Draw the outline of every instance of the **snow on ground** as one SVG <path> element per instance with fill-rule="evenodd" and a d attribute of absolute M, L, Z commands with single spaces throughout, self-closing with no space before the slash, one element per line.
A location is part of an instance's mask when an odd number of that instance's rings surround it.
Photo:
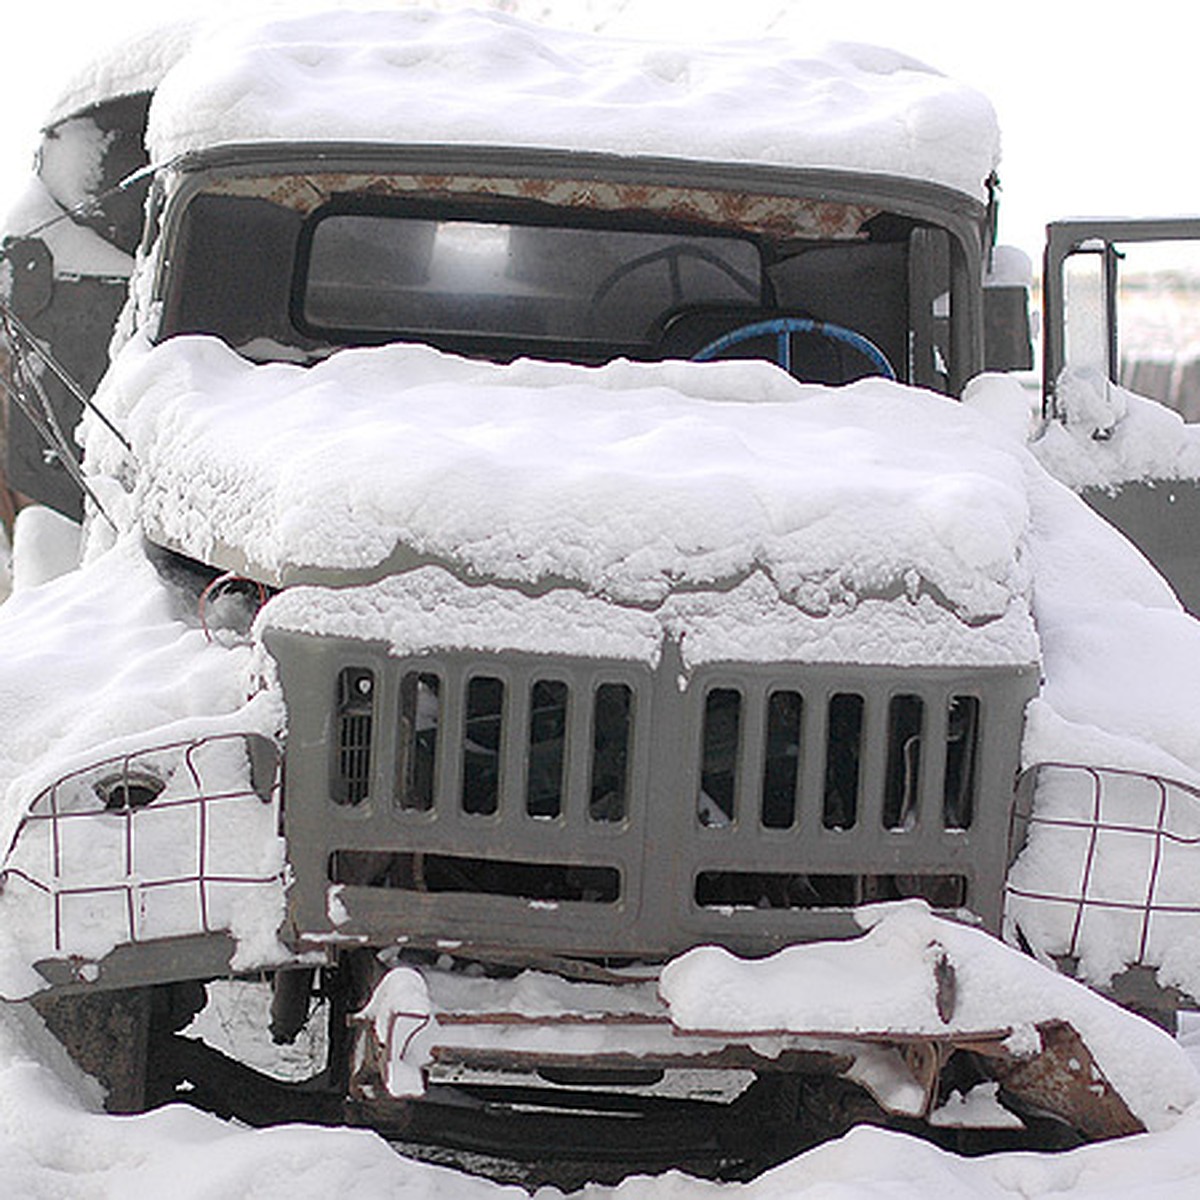
<path fill-rule="evenodd" d="M 362 1200 L 486 1200 L 525 1196 L 524 1191 L 401 1158 L 371 1133 L 297 1126 L 253 1131 L 175 1105 L 140 1117 L 112 1117 L 99 1113 L 96 1089 L 72 1069 L 28 1009 L 0 1007 L 0 1183 L 5 1195 L 30 1200 L 72 1200 L 167 1194 L 178 1200 L 320 1200 L 339 1194 Z M 1123 1200 L 1130 1196 L 1182 1200 L 1200 1192 L 1200 1110 L 1192 1108 L 1172 1129 L 1054 1155 L 1008 1153 L 967 1160 L 905 1135 L 863 1127 L 780 1166 L 747 1185 L 707 1183 L 674 1172 L 655 1178 L 635 1177 L 616 1187 L 590 1185 L 577 1194 L 587 1200 L 797 1200 L 804 1197 L 847 1200 L 885 1195 L 899 1200 L 922 1200 L 937 1194 L 1007 1200 L 1052 1195 L 1078 1200 Z M 548 1186 L 537 1193 L 540 1200 L 557 1200 L 561 1192 Z"/>
<path fill-rule="evenodd" d="M 532 146 L 719 161 L 766 163 L 865 170 L 939 182 L 984 199 L 984 183 L 998 159 L 999 141 L 994 111 L 983 95 L 893 51 L 853 44 L 836 45 L 805 55 L 782 40 L 742 41 L 729 46 L 658 45 L 538 28 L 500 13 L 405 11 L 318 16 L 223 28 L 201 38 L 164 77 L 151 111 L 148 145 L 159 163 L 186 151 L 221 143 L 288 140 Z"/>
<path fill-rule="evenodd" d="M 617 384 L 625 384 L 675 417 L 697 410 L 768 422 L 757 445 L 767 447 L 779 421 L 813 421 L 818 435 L 846 422 L 852 453 L 841 471 L 838 495 L 883 506 L 893 469 L 872 447 L 872 429 L 897 453 L 891 430 L 908 425 L 906 498 L 921 498 L 949 455 L 960 473 L 971 463 L 994 507 L 974 531 L 972 565 L 991 583 L 1022 581 L 1014 562 L 1026 568 L 1049 681 L 1031 720 L 1027 756 L 1073 757 L 1102 752 L 1102 758 L 1200 776 L 1200 737 L 1177 715 L 1196 708 L 1200 633 L 1136 553 L 1064 488 L 1045 477 L 1023 448 L 1015 397 L 1000 383 L 979 386 L 967 407 L 874 383 L 828 396 L 753 364 L 674 368 L 619 368 L 590 375 L 613 386 L 581 389 L 570 368 L 519 365 L 511 373 L 425 354 L 425 372 L 443 385 L 439 399 L 459 406 L 462 380 L 487 373 L 492 401 L 517 399 L 516 417 L 529 420 L 528 391 L 502 382 L 538 377 L 582 404 L 581 391 L 611 419 L 607 448 L 646 434 Z M 72 574 L 19 593 L 0 613 L 7 718 L 16 737 L 2 766 L 9 797 L 9 819 L 50 768 L 80 762 L 89 744 L 126 745 L 152 732 L 204 724 L 244 726 L 253 655 L 243 647 L 210 644 L 144 560 L 135 536 L 126 535 Z M 142 1194 L 169 1180 L 179 1196 L 285 1195 L 294 1200 L 352 1189 L 360 1196 L 482 1196 L 502 1194 L 497 1188 L 399 1158 L 367 1133 L 282 1129 L 253 1133 L 180 1108 L 128 1119 L 97 1115 L 94 1093 L 64 1085 L 48 1063 L 53 1055 L 26 1015 L 6 1006 L 0 1022 L 0 1159 L 19 1194 Z M 1054 1157 L 1006 1155 L 969 1162 L 898 1135 L 863 1129 L 775 1170 L 736 1194 L 766 1200 L 801 1195 L 927 1194 L 933 1187 L 994 1197 L 1055 1191 L 1086 1198 L 1128 1193 L 1183 1194 L 1200 1183 L 1199 1115 L 1189 1110 L 1173 1130 Z M 239 375 L 266 380 L 261 395 L 294 379 L 288 366 L 244 367 L 222 348 L 207 342 L 159 358 L 134 343 L 128 360 L 151 386 L 130 391 L 136 399 L 152 396 L 164 377 L 188 376 L 193 352 L 205 356 L 235 394 Z M 587 1190 L 592 1200 L 697 1197 L 736 1191 L 675 1176 Z M 265 612 L 307 611 L 309 621 L 378 620 L 392 605 L 370 585 L 344 593 L 365 603 L 361 612 L 301 603 L 304 593 L 284 593 Z M 965 491 L 933 492 L 919 513 L 928 537 L 955 525 Z M 327 373 L 341 383 L 372 370 L 386 354 L 354 351 Z M 495 422 L 449 452 L 474 462 L 480 445 L 514 443 Z M 1158 681 L 1175 672 L 1157 709 L 1145 706 L 1146 654 L 1154 654 Z M 279 436 L 303 434 L 304 416 L 324 422 L 329 413 L 310 397 Z M 641 651 L 654 640 L 638 624 L 654 614 L 632 607 L 629 635 Z M 556 407 L 561 438 L 596 445 L 572 428 L 570 404 Z M 89 696 L 83 714 L 62 711 L 53 698 L 65 694 Z M 748 453 L 740 488 L 760 464 L 749 438 L 733 453 Z M 584 496 L 606 474 L 601 464 L 575 482 Z M 693 443 L 718 440 L 701 425 L 692 425 Z M 580 427 L 594 431 L 596 414 L 583 405 Z M 900 612 L 917 602 L 902 594 L 887 603 Z M 226 445 L 234 464 L 249 438 Z M 988 573 L 1003 559 L 1012 575 Z M 471 613 L 462 628 L 487 624 Z"/>

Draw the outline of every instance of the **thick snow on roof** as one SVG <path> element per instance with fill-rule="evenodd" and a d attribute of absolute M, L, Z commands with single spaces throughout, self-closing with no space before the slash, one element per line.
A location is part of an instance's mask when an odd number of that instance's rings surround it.
<path fill-rule="evenodd" d="M 499 13 L 405 11 L 327 14 L 223 27 L 199 39 L 164 79 L 153 104 L 148 141 L 155 161 L 222 143 L 298 140 L 502 145 L 870 171 L 941 183 L 979 198 L 999 155 L 995 114 L 984 96 L 897 52 L 844 43 L 807 53 L 779 39 L 701 46 L 652 44 L 545 29 Z"/>
<path fill-rule="evenodd" d="M 992 423 L 949 399 L 875 379 L 838 389 L 803 384 L 761 362 L 612 364 L 600 369 L 524 361 L 501 367 L 407 345 L 348 350 L 312 367 L 249 364 L 216 339 L 184 336 L 151 348 L 138 339 L 125 348 L 99 399 L 134 444 L 137 510 L 150 535 L 205 561 L 222 545 L 275 578 L 295 579 L 305 567 L 383 573 L 397 546 L 478 579 L 573 588 L 630 603 L 656 605 L 675 589 L 736 585 L 756 571 L 769 577 L 778 595 L 811 615 L 845 611 L 867 599 L 930 598 L 975 625 L 1024 607 L 1028 580 L 1021 554 L 1029 519 L 1026 474 L 1037 467 L 1017 443 L 991 434 Z M 89 439 L 89 462 L 97 474 L 121 475 L 120 446 L 98 425 Z"/>
<path fill-rule="evenodd" d="M 190 19 L 160 26 L 118 43 L 104 51 L 91 61 L 67 83 L 44 122 L 46 128 L 105 101 L 154 90 L 167 72 L 182 55 L 195 34 L 197 22 Z"/>

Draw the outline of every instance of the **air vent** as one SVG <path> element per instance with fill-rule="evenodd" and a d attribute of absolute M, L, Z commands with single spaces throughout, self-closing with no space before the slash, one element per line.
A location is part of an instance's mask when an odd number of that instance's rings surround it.
<path fill-rule="evenodd" d="M 340 671 L 337 679 L 336 716 L 336 740 L 333 749 L 333 766 L 330 792 L 333 800 L 340 805 L 359 805 L 368 797 L 370 785 L 375 687 L 375 675 L 369 668 L 349 667 Z"/>
<path fill-rule="evenodd" d="M 922 898 L 935 908 L 953 909 L 965 906 L 967 901 L 966 878 L 958 874 L 851 874 L 783 872 L 707 871 L 696 876 L 695 901 L 702 908 L 781 909 L 812 909 L 849 907 L 876 901 Z"/>

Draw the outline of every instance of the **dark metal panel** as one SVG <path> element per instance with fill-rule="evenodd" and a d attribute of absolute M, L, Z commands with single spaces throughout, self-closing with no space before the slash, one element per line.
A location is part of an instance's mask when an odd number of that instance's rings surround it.
<path fill-rule="evenodd" d="M 1200 617 L 1200 481 L 1187 479 L 1128 482 L 1115 489 L 1085 488 L 1080 495 L 1092 508 L 1129 538 L 1166 578 L 1187 610 Z"/>

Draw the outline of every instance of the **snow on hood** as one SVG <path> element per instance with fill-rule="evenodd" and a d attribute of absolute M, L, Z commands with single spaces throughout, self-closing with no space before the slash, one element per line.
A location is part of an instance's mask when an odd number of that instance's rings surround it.
<path fill-rule="evenodd" d="M 945 184 L 979 199 L 998 158 L 999 137 L 994 111 L 984 96 L 899 53 L 869 46 L 840 43 L 808 54 L 778 39 L 700 46 L 652 44 L 537 27 L 501 13 L 407 11 L 341 12 L 221 26 L 200 38 L 162 81 L 151 111 L 148 144 L 155 162 L 217 144 L 288 140 L 520 146 L 878 172 Z"/>
<path fill-rule="evenodd" d="M 967 665 L 972 667 L 1025 665 L 1036 660 L 1039 646 L 1026 607 L 1015 602 L 1002 617 L 979 626 L 967 625 L 926 595 L 900 603 L 869 598 L 832 615 L 811 616 L 782 601 L 772 582 L 758 572 L 730 590 L 701 591 L 668 597 L 653 613 L 617 605 L 569 588 L 531 597 L 506 587 L 469 585 L 433 566 L 416 569 L 361 588 L 292 587 L 279 594 L 263 609 L 257 628 L 260 633 L 272 628 L 385 643 L 396 656 L 418 654 L 432 649 L 497 653 L 509 651 L 619 659 L 657 666 L 665 638 L 677 643 L 686 669 L 716 662 L 768 663 L 793 662 L 900 666 Z"/>
<path fill-rule="evenodd" d="M 943 397 L 875 379 L 836 389 L 798 383 L 773 366 L 757 362 L 637 364 L 619 361 L 601 369 L 525 361 L 506 366 L 472 362 L 410 344 L 346 350 L 312 367 L 249 364 L 214 338 L 181 336 L 152 348 L 138 339 L 124 350 L 98 398 L 134 444 L 136 508 L 150 536 L 207 562 L 227 547 L 269 577 L 291 583 L 309 568 L 386 575 L 399 546 L 412 559 L 452 563 L 465 576 L 546 588 L 563 584 L 625 602 L 653 606 L 674 590 L 732 586 L 757 570 L 771 579 L 779 594 L 811 615 L 852 607 L 859 600 L 931 597 L 972 624 L 999 618 L 1023 599 L 1028 582 L 1021 555 L 1029 517 L 1026 474 L 1036 466 L 1021 447 L 974 413 Z M 92 425 L 87 452 L 93 473 L 121 475 L 120 447 L 105 429 Z"/>

